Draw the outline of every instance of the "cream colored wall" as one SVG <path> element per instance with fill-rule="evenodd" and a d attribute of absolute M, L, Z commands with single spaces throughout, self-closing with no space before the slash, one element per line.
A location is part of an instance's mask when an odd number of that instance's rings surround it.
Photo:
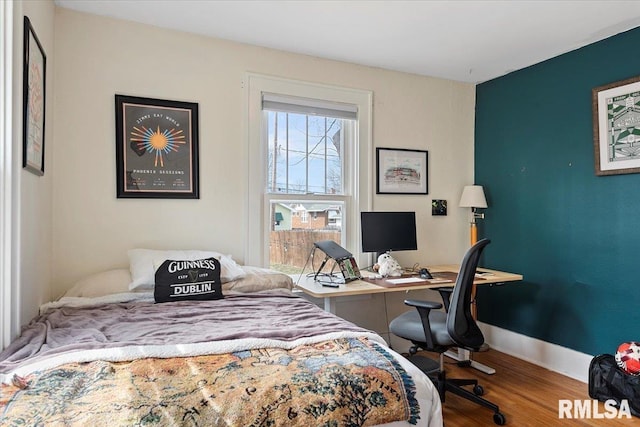
<path fill-rule="evenodd" d="M 475 90 L 472 85 L 332 61 L 245 45 L 75 12 L 58 8 L 56 12 L 56 49 L 53 162 L 55 169 L 53 199 L 53 295 L 58 295 L 84 275 L 106 269 L 127 266 L 126 250 L 135 247 L 172 248 L 208 248 L 232 254 L 240 262 L 245 251 L 241 230 L 246 226 L 246 191 L 250 174 L 247 164 L 246 124 L 243 120 L 244 80 L 248 72 L 374 91 L 373 140 L 375 146 L 430 150 L 429 196 L 374 195 L 374 209 L 416 210 L 418 219 L 419 251 L 398 254 L 402 263 L 439 263 L 459 261 L 467 245 L 467 211 L 455 207 L 462 188 L 473 181 L 473 138 Z M 201 198 L 197 200 L 155 200 L 117 199 L 115 193 L 114 96 L 120 94 L 199 102 L 200 119 L 200 176 Z M 447 199 L 450 205 L 448 217 L 431 217 L 431 198 Z"/>
<path fill-rule="evenodd" d="M 14 208 L 14 250 L 16 271 L 12 299 L 17 302 L 12 306 L 17 309 L 13 316 L 13 324 L 11 328 L 14 335 L 19 332 L 19 328 L 37 314 L 39 305 L 51 299 L 52 189 L 55 169 L 52 165 L 52 149 L 55 144 L 53 131 L 54 85 L 54 23 L 55 9 L 53 0 L 14 2 L 14 85 L 14 120 L 13 124 L 14 140 L 14 184 L 17 197 Z M 45 176 L 38 176 L 22 168 L 22 73 L 23 19 L 24 15 L 28 16 L 47 57 L 46 71 L 45 140 Z"/>

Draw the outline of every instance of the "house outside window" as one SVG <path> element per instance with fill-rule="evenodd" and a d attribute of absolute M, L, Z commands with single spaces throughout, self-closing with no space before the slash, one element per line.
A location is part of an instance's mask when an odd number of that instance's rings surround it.
<path fill-rule="evenodd" d="M 299 273 L 308 261 L 315 241 L 333 240 L 357 255 L 359 250 L 359 211 L 369 209 L 371 189 L 370 165 L 371 161 L 370 125 L 371 93 L 251 75 L 249 79 L 249 117 L 260 117 L 260 124 L 249 122 L 250 169 L 255 179 L 250 179 L 249 217 L 258 220 L 260 227 L 254 227 L 251 220 L 247 228 L 248 238 L 246 263 L 266 266 L 289 273 Z M 270 221 L 259 220 L 258 211 Z M 254 200 L 261 200 L 261 207 L 256 203 L 251 207 Z M 272 218 L 283 218 L 277 222 Z"/>

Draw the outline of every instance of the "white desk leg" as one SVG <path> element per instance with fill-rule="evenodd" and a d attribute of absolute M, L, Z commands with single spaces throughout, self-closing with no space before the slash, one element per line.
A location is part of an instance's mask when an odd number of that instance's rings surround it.
<path fill-rule="evenodd" d="M 333 314 L 337 313 L 336 312 L 336 306 L 335 301 L 333 298 L 329 297 L 324 297 L 324 310 Z"/>
<path fill-rule="evenodd" d="M 470 358 L 470 352 L 464 349 L 458 348 L 458 353 L 456 353 L 451 350 L 444 352 L 446 356 L 458 361 L 468 361 Z M 490 375 L 495 374 L 495 369 L 475 361 L 471 360 L 470 366 L 473 368 Z"/>

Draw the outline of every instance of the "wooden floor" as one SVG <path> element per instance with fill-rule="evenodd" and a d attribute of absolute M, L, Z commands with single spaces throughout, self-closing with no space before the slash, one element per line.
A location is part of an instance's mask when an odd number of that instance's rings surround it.
<path fill-rule="evenodd" d="M 453 378 L 477 378 L 484 389 L 484 397 L 499 406 L 507 421 L 506 426 L 628 426 L 640 426 L 640 418 L 600 419 L 559 419 L 558 411 L 560 399 L 580 400 L 589 399 L 587 384 L 493 350 L 474 354 L 474 359 L 495 369 L 496 373 L 490 376 L 470 367 L 458 367 L 455 361 L 445 357 L 447 376 Z M 445 427 L 484 427 L 494 425 L 492 411 L 447 392 L 443 410 Z M 600 415 L 606 413 L 603 403 L 598 403 Z M 435 354 L 420 352 L 423 355 L 435 358 Z"/>

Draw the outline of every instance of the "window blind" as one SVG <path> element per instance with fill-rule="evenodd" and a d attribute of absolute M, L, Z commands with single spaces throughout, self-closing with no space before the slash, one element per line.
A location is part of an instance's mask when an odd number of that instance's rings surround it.
<path fill-rule="evenodd" d="M 357 120 L 357 106 L 352 104 L 298 97 L 268 93 L 262 93 L 262 110 L 302 114 L 354 120 Z"/>

